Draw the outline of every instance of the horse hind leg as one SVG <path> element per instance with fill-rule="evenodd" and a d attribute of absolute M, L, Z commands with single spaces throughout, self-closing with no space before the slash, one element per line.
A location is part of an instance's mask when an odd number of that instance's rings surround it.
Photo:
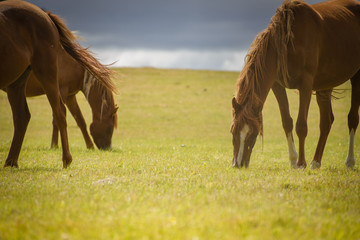
<path fill-rule="evenodd" d="M 55 148 L 54 149 L 58 148 L 58 138 L 59 130 L 56 124 L 56 120 L 55 122 L 54 116 L 52 122 L 53 128 L 51 142 L 51 148 Z"/>
<path fill-rule="evenodd" d="M 289 109 L 289 105 L 286 92 L 284 87 L 283 87 L 279 84 L 275 82 L 272 87 L 272 90 L 278 102 L 279 107 L 281 115 L 283 129 L 284 129 L 287 140 L 288 146 L 289 157 L 290 163 L 293 168 L 297 168 L 296 161 L 297 163 L 298 155 L 294 142 L 293 133 L 292 134 L 293 128 L 293 119 L 291 118 Z"/>
<path fill-rule="evenodd" d="M 317 169 L 321 167 L 321 162 L 326 143 L 329 134 L 331 129 L 332 124 L 334 120 L 334 117 L 331 104 L 331 95 L 332 89 L 329 90 L 319 91 L 316 92 L 317 103 L 319 107 L 320 115 L 320 134 L 315 154 L 312 162 L 311 163 L 311 168 L 313 169 Z"/>
<path fill-rule="evenodd" d="M 31 117 L 26 100 L 25 93 L 25 89 L 26 81 L 31 71 L 29 66 L 22 75 L 12 84 L 7 88 L 7 94 L 10 105 L 12 110 L 13 118 L 14 129 L 14 133 L 9 153 L 4 165 L 4 167 L 18 167 L 18 159 L 21 148 L 27 127 Z"/>
<path fill-rule="evenodd" d="M 359 123 L 359 117 L 360 95 L 360 72 L 358 72 L 351 80 L 352 87 L 351 102 L 351 107 L 348 116 L 349 139 L 349 145 L 348 154 L 345 162 L 347 167 L 352 169 L 355 165 L 355 156 L 354 152 L 355 138 L 355 134 L 357 127 Z"/>
<path fill-rule="evenodd" d="M 305 141 L 308 131 L 308 127 L 307 123 L 308 113 L 310 103 L 312 94 L 312 90 L 310 86 L 310 84 L 305 84 L 299 89 L 300 95 L 300 100 L 298 116 L 296 124 L 296 131 L 299 141 L 299 156 L 297 164 L 298 168 L 303 169 L 301 168 L 306 168 L 307 164 L 306 165 L 305 154 Z M 308 79 L 304 79 L 304 82 L 311 82 L 312 79 L 308 77 Z"/>
<path fill-rule="evenodd" d="M 58 143 L 59 129 L 56 123 L 56 121 L 54 117 L 54 115 L 52 121 L 53 128 L 52 133 L 51 144 L 51 148 L 57 149 L 58 147 Z M 65 116 L 66 119 L 66 108 L 62 108 L 62 107 L 60 108 L 63 113 Z M 63 96 L 65 95 L 60 95 Z"/>
<path fill-rule="evenodd" d="M 57 149 L 58 147 L 58 141 L 59 129 L 56 123 L 56 121 L 53 115 L 53 119 L 52 122 L 53 128 L 51 142 L 51 148 Z M 64 113 L 66 118 L 66 109 L 65 109 Z M 62 107 L 61 110 L 64 110 Z"/>

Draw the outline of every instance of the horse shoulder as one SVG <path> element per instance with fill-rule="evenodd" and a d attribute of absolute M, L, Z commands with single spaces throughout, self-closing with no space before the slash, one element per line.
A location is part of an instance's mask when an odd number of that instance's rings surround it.
<path fill-rule="evenodd" d="M 68 94 L 75 94 L 82 89 L 83 85 L 84 72 L 84 68 L 72 57 L 62 48 L 60 48 L 59 51 L 58 56 L 59 72 L 58 76 L 59 80 L 59 85 L 60 89 L 63 88 L 67 88 Z"/>
<path fill-rule="evenodd" d="M 34 74 L 35 73 L 31 72 L 27 81 L 26 88 L 26 97 L 30 97 L 39 96 L 45 94 L 44 90 L 43 89 L 41 84 Z"/>
<path fill-rule="evenodd" d="M 302 78 L 304 78 L 304 74 L 314 75 L 316 71 L 319 61 L 320 51 L 319 46 L 321 41 L 322 21 L 321 15 L 310 5 L 305 3 L 301 3 L 292 9 L 294 16 L 292 27 L 293 37 L 293 41 L 288 44 L 288 69 L 290 78 L 289 83 L 289 88 L 298 88 Z"/>

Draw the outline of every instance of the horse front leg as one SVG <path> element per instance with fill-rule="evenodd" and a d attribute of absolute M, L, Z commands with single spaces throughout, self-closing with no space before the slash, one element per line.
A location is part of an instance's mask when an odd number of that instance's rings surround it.
<path fill-rule="evenodd" d="M 63 156 L 63 167 L 66 168 L 70 165 L 72 161 L 72 157 L 69 150 L 68 137 L 66 128 L 67 128 L 65 113 L 65 107 L 61 99 L 59 94 L 51 94 L 51 91 L 46 93 L 49 101 L 53 111 L 53 118 L 55 119 L 55 123 L 58 127 L 60 132 L 62 148 Z"/>
<path fill-rule="evenodd" d="M 88 133 L 86 123 L 84 118 L 78 105 L 75 94 L 71 96 L 69 96 L 66 101 L 66 104 L 75 120 L 83 135 L 86 145 L 88 149 L 94 149 L 94 145 Z"/>
<path fill-rule="evenodd" d="M 321 164 L 322 157 L 325 147 L 328 136 L 331 129 L 332 124 L 334 120 L 334 116 L 332 110 L 331 101 L 331 97 L 332 89 L 329 90 L 319 91 L 316 92 L 317 103 L 319 107 L 320 115 L 320 134 L 315 154 L 312 162 L 311 163 L 311 168 L 314 169 L 320 168 Z"/>
<path fill-rule="evenodd" d="M 9 153 L 4 165 L 4 167 L 18 167 L 18 159 L 21 148 L 27 127 L 31 117 L 26 100 L 25 89 L 26 81 L 31 71 L 29 66 L 16 82 L 11 85 L 7 88 L 7 94 L 10 105 L 12 110 L 13 118 L 14 129 L 14 133 Z"/>
<path fill-rule="evenodd" d="M 295 147 L 293 135 L 292 130 L 293 132 L 293 120 L 290 115 L 289 106 L 288 100 L 285 88 L 276 82 L 272 85 L 272 90 L 278 102 L 282 121 L 282 125 L 287 139 L 288 146 L 288 150 L 290 163 L 293 168 L 297 168 L 297 164 L 298 154 Z"/>
<path fill-rule="evenodd" d="M 351 102 L 351 106 L 350 111 L 348 115 L 349 140 L 349 147 L 348 154 L 346 160 L 346 165 L 347 167 L 352 169 L 355 165 L 355 156 L 354 152 L 355 138 L 355 134 L 357 127 L 359 123 L 359 117 L 360 95 L 360 72 L 359 72 L 351 79 L 352 89 Z"/>
<path fill-rule="evenodd" d="M 300 89 L 299 88 L 300 96 L 299 111 L 296 126 L 296 132 L 299 139 L 299 158 L 297 164 L 298 168 L 306 168 L 307 164 L 306 165 L 305 154 L 305 140 L 307 135 L 308 129 L 307 123 L 308 111 L 311 99 L 312 91 L 311 87 L 307 86 L 304 87 Z M 304 81 L 306 80 L 305 78 Z"/>
<path fill-rule="evenodd" d="M 66 110 L 61 98 L 57 78 L 57 66 L 56 55 L 54 55 L 52 61 L 48 60 L 46 61 L 50 63 L 48 65 L 44 65 L 42 61 L 38 61 L 38 59 L 34 57 L 32 66 L 34 73 L 37 78 L 41 83 L 45 92 L 52 109 L 53 117 L 55 120 L 60 132 L 62 148 L 62 153 L 63 167 L 66 168 L 70 165 L 72 161 L 72 157 L 69 150 L 66 118 L 64 113 Z"/>

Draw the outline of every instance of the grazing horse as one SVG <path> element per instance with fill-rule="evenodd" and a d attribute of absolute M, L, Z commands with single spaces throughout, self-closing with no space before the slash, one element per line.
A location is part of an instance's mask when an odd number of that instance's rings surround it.
<path fill-rule="evenodd" d="M 25 84 L 32 71 L 41 84 L 52 108 L 53 115 L 60 132 L 63 152 L 63 168 L 68 167 L 72 161 L 72 157 L 69 150 L 66 126 L 65 109 L 61 99 L 57 78 L 58 72 L 58 50 L 63 47 L 70 55 L 84 66 L 93 74 L 99 70 L 90 64 L 87 57 L 88 53 L 76 43 L 75 38 L 62 21 L 58 18 L 51 18 L 41 9 L 29 3 L 22 1 L 5 1 L 0 3 L 0 89 L 6 90 L 13 114 L 14 134 L 8 156 L 3 167 L 18 167 L 18 158 L 28 123 L 30 119 L 30 114 L 26 100 L 25 93 Z M 109 89 L 114 88 L 110 83 L 104 83 Z"/>
<path fill-rule="evenodd" d="M 320 111 L 320 136 L 317 148 L 311 166 L 318 169 L 321 165 L 321 160 L 326 141 L 334 118 L 331 106 L 331 95 L 332 89 L 350 79 L 352 86 L 351 108 L 348 116 L 349 138 L 349 151 L 346 164 L 349 168 L 353 168 L 355 164 L 354 153 L 354 137 L 359 121 L 360 89 L 360 2 L 353 0 L 334 0 L 312 5 L 296 0 L 285 0 L 272 18 L 268 28 L 257 36 L 251 46 L 243 69 L 240 74 L 236 87 L 236 96 L 232 99 L 233 111 L 233 122 L 231 130 L 233 137 L 233 167 L 248 167 L 252 150 L 258 134 L 262 135 L 262 109 L 268 93 L 272 89 L 279 103 L 284 129 L 288 140 L 290 161 L 294 167 L 306 168 L 305 153 L 305 140 L 308 131 L 307 122 L 308 113 L 312 92 L 316 91 L 317 101 Z M 292 134 L 293 125 L 290 115 L 285 88 L 299 89 L 299 111 L 295 129 L 299 139 L 299 153 L 297 157 Z"/>
<path fill-rule="evenodd" d="M 80 91 L 82 91 L 88 101 L 93 113 L 93 122 L 90 126 L 91 134 L 97 147 L 100 149 L 104 149 L 111 148 L 111 143 L 114 127 L 116 127 L 117 121 L 117 115 L 116 114 L 117 108 L 114 101 L 113 92 L 102 84 L 98 79 L 102 79 L 103 82 L 110 82 L 110 74 L 105 74 L 94 76 L 79 63 L 68 54 L 64 49 L 60 48 L 58 52 L 58 65 L 60 70 L 58 74 L 59 85 L 61 97 L 73 116 L 83 135 L 87 148 L 94 148 L 93 143 L 87 131 L 86 123 L 76 100 L 76 94 Z M 39 81 L 33 73 L 31 73 L 26 85 L 26 96 L 29 97 L 38 96 L 44 94 L 44 92 Z M 53 147 L 58 147 L 58 128 L 53 120 L 53 131 L 51 145 Z M 96 61 L 97 65 L 102 68 L 104 73 L 107 68 Z"/>

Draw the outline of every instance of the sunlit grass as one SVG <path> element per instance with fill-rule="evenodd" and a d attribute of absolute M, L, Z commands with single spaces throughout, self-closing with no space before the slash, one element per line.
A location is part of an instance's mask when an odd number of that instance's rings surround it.
<path fill-rule="evenodd" d="M 49 149 L 52 128 L 50 107 L 44 97 L 27 100 L 32 116 L 19 159 L 19 169 L 0 169 L 0 239 L 301 239 L 360 239 L 360 183 L 359 164 L 352 170 L 347 170 L 344 163 L 348 146 L 347 114 L 350 106 L 350 91 L 345 92 L 340 100 L 333 101 L 335 120 L 325 151 L 321 170 L 294 170 L 290 168 L 285 137 L 282 128 L 278 109 L 274 96 L 270 93 L 264 108 L 264 142 L 259 139 L 254 149 L 249 169 L 235 169 L 231 168 L 232 150 L 230 129 L 231 119 L 231 102 L 238 73 L 182 70 L 163 70 L 148 68 L 135 69 L 118 69 L 119 75 L 116 81 L 120 94 L 116 97 L 119 108 L 118 114 L 119 124 L 114 134 L 112 151 L 87 151 L 80 131 L 69 113 L 67 118 L 71 152 L 74 159 L 69 169 L 62 169 L 61 150 Z M 13 131 L 10 108 L 5 94 L 0 92 L 0 161 L 3 165 L 9 149 Z M 318 134 L 318 110 L 313 97 L 309 117 L 309 133 L 306 144 L 307 163 L 311 162 L 316 146 Z M 296 120 L 298 105 L 298 94 L 290 89 L 289 94 L 292 115 Z M 80 93 L 78 99 L 89 126 L 91 117 L 91 110 Z M 356 137 L 355 156 L 359 161 L 359 133 Z M 340 88 L 349 88 L 348 84 Z"/>

